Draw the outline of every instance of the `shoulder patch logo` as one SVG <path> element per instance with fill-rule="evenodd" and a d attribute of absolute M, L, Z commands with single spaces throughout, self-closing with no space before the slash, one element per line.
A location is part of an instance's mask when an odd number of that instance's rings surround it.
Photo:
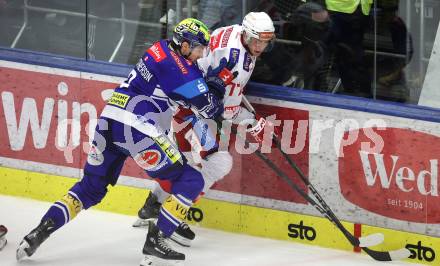
<path fill-rule="evenodd" d="M 154 45 L 150 47 L 147 51 L 153 58 L 156 62 L 159 62 L 165 59 L 166 57 L 166 55 L 164 51 L 160 45 L 160 43 L 155 43 Z"/>
<path fill-rule="evenodd" d="M 230 28 L 226 29 L 226 30 L 223 37 L 221 46 L 222 48 L 226 47 L 233 29 L 231 26 Z"/>
<path fill-rule="evenodd" d="M 211 37 L 211 40 L 209 46 L 210 46 L 210 50 L 212 51 L 219 47 L 220 43 L 220 41 L 224 32 L 224 30 L 223 30 L 216 35 Z"/>

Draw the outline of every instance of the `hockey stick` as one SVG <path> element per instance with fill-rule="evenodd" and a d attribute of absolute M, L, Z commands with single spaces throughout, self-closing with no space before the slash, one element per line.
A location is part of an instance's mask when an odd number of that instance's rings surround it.
<path fill-rule="evenodd" d="M 276 136 L 273 134 L 273 140 L 277 148 L 288 162 L 290 166 L 294 169 L 301 179 L 302 181 L 312 193 L 317 200 L 320 204 L 319 206 L 316 202 L 310 202 L 316 208 L 328 219 L 338 227 L 350 241 L 354 246 L 358 247 L 365 247 L 374 246 L 379 244 L 383 242 L 384 238 L 383 234 L 378 233 L 369 235 L 365 237 L 355 238 L 357 237 L 352 236 L 340 222 L 339 220 L 327 204 L 323 199 L 315 188 L 305 176 L 293 160 L 282 150 L 281 145 Z M 247 99 L 247 98 L 243 96 L 242 100 L 245 105 L 250 112 L 256 115 L 256 111 Z M 274 169 L 274 167 L 277 168 L 268 158 L 262 158 L 259 156 L 263 161 L 269 160 L 269 162 L 265 162 L 272 164 L 271 168 L 280 175 L 280 174 L 285 176 L 285 174 L 279 172 L 279 169 Z M 292 188 L 292 181 L 288 178 L 283 178 Z M 298 191 L 295 187 L 294 189 Z"/>
<path fill-rule="evenodd" d="M 256 151 L 256 155 L 261 159 L 279 175 L 290 187 L 296 191 L 322 214 L 334 224 L 344 235 L 351 244 L 356 247 L 360 247 L 369 255 L 374 259 L 380 261 L 388 261 L 399 260 L 407 258 L 411 255 L 410 251 L 408 249 L 404 248 L 392 251 L 375 251 L 366 247 L 376 244 L 378 244 L 383 241 L 383 235 L 379 234 L 375 234 L 359 238 L 354 237 L 342 224 L 314 187 L 291 158 L 281 149 L 281 145 L 276 136 L 273 136 L 276 146 L 283 156 L 300 177 L 300 178 L 306 185 L 321 205 L 320 205 L 306 193 L 295 184 L 292 181 L 287 175 L 283 172 L 268 158 L 258 150 Z M 252 113 L 256 114 L 255 110 L 245 97 L 243 97 L 243 102 Z M 237 131 L 232 128 L 233 133 L 238 136 Z M 245 143 L 249 146 L 249 142 L 244 138 Z"/>

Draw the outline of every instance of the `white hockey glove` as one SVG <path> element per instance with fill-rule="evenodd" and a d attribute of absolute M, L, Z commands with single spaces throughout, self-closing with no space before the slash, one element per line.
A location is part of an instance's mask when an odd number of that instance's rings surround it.
<path fill-rule="evenodd" d="M 276 127 L 269 121 L 268 121 L 264 118 L 257 115 L 256 114 L 255 121 L 256 119 L 256 124 L 247 130 L 254 138 L 257 142 L 262 143 L 264 139 L 264 134 L 265 128 L 269 128 L 272 130 L 271 135 L 272 133 L 275 137 L 279 136 L 279 133 Z"/>

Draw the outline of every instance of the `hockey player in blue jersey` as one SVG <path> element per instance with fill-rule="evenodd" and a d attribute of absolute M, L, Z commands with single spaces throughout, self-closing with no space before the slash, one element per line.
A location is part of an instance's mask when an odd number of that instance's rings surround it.
<path fill-rule="evenodd" d="M 198 20 L 189 18 L 180 22 L 174 29 L 173 40 L 162 40 L 153 44 L 140 59 L 125 81 L 116 89 L 101 114 L 84 170 L 84 177 L 72 187 L 64 197 L 52 205 L 42 219 L 39 225 L 24 237 L 17 250 L 17 260 L 32 255 L 41 244 L 52 233 L 74 218 L 83 209 L 87 209 L 99 203 L 106 194 L 108 185 L 115 185 L 125 160 L 130 156 L 147 172 L 150 177 L 170 180 L 172 184 L 172 193 L 162 205 L 157 224 L 151 223 L 143 249 L 144 258 L 140 265 L 155 265 L 156 260 L 165 260 L 170 263 L 184 261 L 185 255 L 175 251 L 166 243 L 166 239 L 170 236 L 185 217 L 192 203 L 203 189 L 204 183 L 201 173 L 188 165 L 185 158 L 167 136 L 171 122 L 174 107 L 181 106 L 189 107 L 201 117 L 209 119 L 219 117 L 223 111 L 222 98 L 225 92 L 225 84 L 218 74 L 226 64 L 225 60 L 214 70 L 210 69 L 205 78 L 196 63 L 209 43 L 210 35 L 206 26 Z"/>

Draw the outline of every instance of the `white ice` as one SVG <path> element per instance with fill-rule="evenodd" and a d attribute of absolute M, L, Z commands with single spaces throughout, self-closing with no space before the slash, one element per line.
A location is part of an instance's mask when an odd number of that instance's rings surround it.
<path fill-rule="evenodd" d="M 20 198 L 0 195 L 0 224 L 4 224 L 9 230 L 7 236 L 8 244 L 0 253 L 0 266 L 41 266 L 45 265 L 82 266 L 86 265 L 101 266 L 138 266 L 142 256 L 141 251 L 144 243 L 146 231 L 130 227 L 135 217 L 93 210 L 82 211 L 76 219 L 53 234 L 37 251 L 33 256 L 19 263 L 15 259 L 15 250 L 24 235 L 37 225 L 41 217 L 49 207 L 50 203 Z M 417 265 L 411 263 L 399 262 L 383 263 L 375 261 L 366 255 L 328 249 L 307 245 L 303 245 L 287 241 L 280 241 L 202 228 L 193 226 L 197 236 L 191 248 L 179 248 L 178 250 L 186 254 L 186 266 L 323 266 L 356 266 Z"/>

